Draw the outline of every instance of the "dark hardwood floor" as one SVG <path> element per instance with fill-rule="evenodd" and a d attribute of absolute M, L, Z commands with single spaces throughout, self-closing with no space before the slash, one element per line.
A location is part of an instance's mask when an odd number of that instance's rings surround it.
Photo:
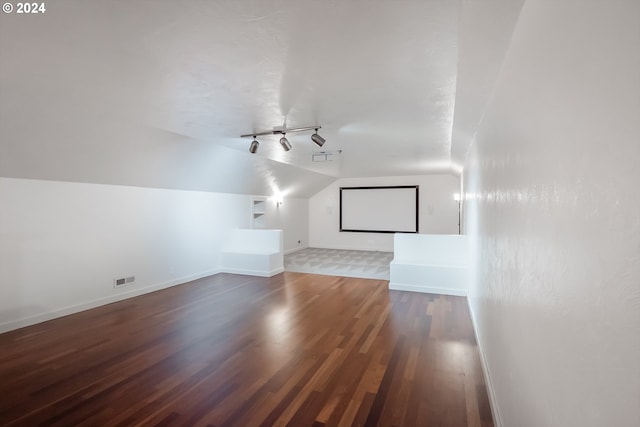
<path fill-rule="evenodd" d="M 119 426 L 149 425 L 184 426 L 492 426 L 491 414 L 465 297 L 457 297 L 390 291 L 385 281 L 290 273 L 267 278 L 222 274 L 0 335 L 0 425 Z"/>

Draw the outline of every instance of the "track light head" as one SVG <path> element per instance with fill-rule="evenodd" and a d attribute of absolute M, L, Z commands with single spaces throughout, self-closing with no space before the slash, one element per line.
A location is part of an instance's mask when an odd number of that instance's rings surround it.
<path fill-rule="evenodd" d="M 285 138 L 286 134 L 283 133 L 283 137 L 279 141 L 281 145 L 285 151 L 289 151 L 292 147 L 288 140 Z"/>
<path fill-rule="evenodd" d="M 259 142 L 255 139 L 255 135 L 254 138 L 250 145 L 249 150 L 250 153 L 255 154 L 257 151 L 259 146 Z"/>
<path fill-rule="evenodd" d="M 258 132 L 254 131 L 250 133 L 240 135 L 241 138 L 247 138 L 252 137 L 253 139 L 249 147 L 249 151 L 253 154 L 257 153 L 260 144 L 256 139 L 257 136 L 270 135 L 275 135 L 280 134 L 282 136 L 279 141 L 284 151 L 290 151 L 292 147 L 291 143 L 286 139 L 286 133 L 291 132 L 299 132 L 315 130 L 315 132 L 310 139 L 321 148 L 324 144 L 326 140 L 317 133 L 321 126 L 317 125 L 313 126 L 292 128 L 286 128 L 286 121 L 284 127 L 275 127 L 271 130 Z"/>
<path fill-rule="evenodd" d="M 312 141 L 317 145 L 320 147 L 321 147 L 324 145 L 325 141 L 325 139 L 318 134 L 317 131 L 319 129 L 315 129 L 315 133 L 311 136 Z"/>

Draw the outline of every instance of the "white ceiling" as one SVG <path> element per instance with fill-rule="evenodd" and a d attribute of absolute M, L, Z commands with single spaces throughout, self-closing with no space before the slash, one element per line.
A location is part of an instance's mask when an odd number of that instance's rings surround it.
<path fill-rule="evenodd" d="M 267 187 L 292 188 L 291 194 L 308 196 L 337 177 L 423 174 L 451 171 L 451 144 L 456 93 L 459 35 L 473 39 L 474 33 L 457 28 L 471 5 L 493 11 L 507 0 L 338 1 L 264 0 L 186 1 L 58 1 L 48 3 L 45 15 L 0 15 L 0 176 L 124 184 L 215 191 L 265 193 Z M 279 136 L 262 137 L 258 155 L 248 154 L 249 140 L 238 135 L 284 125 L 291 127 L 319 124 L 327 142 L 323 148 L 334 153 L 332 162 L 312 163 L 311 153 L 320 150 L 309 140 L 310 133 L 286 135 L 295 148 L 285 153 L 277 143 Z M 497 74 L 500 55 L 493 55 L 489 74 Z M 251 173 L 253 182 L 229 187 L 229 182 L 247 181 Z M 518 15 L 511 13 L 504 19 L 513 23 Z"/>

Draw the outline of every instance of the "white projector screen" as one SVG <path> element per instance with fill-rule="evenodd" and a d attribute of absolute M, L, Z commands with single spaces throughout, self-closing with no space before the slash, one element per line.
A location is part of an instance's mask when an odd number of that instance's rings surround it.
<path fill-rule="evenodd" d="M 417 233 L 419 229 L 418 222 L 419 186 L 388 186 L 384 187 L 340 187 L 340 232 L 365 232 L 388 233 L 402 232 L 409 233 Z"/>

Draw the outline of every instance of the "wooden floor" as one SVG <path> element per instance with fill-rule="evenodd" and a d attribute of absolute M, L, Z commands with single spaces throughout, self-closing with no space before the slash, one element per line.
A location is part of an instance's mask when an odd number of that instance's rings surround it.
<path fill-rule="evenodd" d="M 223 274 L 0 335 L 0 425 L 121 426 L 147 425 L 186 426 L 492 426 L 491 414 L 465 298 L 393 291 L 388 291 L 387 282 L 286 272 L 269 279 Z"/>

